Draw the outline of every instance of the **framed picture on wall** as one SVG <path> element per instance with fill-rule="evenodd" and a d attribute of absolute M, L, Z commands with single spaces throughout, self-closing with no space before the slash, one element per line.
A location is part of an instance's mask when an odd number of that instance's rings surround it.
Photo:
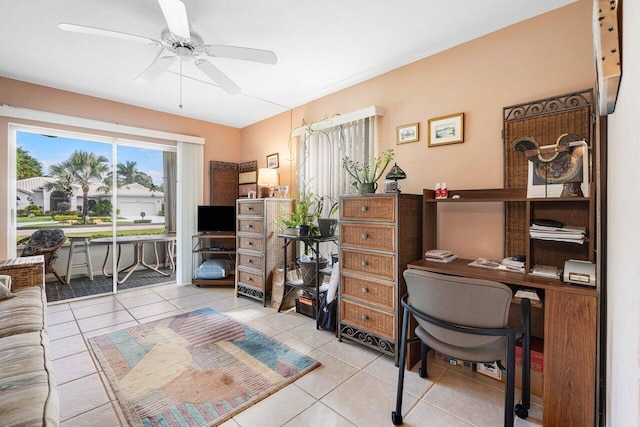
<path fill-rule="evenodd" d="M 275 169 L 279 167 L 279 157 L 278 153 L 274 153 L 267 156 L 266 161 L 267 159 L 267 167 L 271 169 Z"/>
<path fill-rule="evenodd" d="M 465 142 L 464 141 L 464 113 L 460 113 L 447 116 L 440 117 L 428 120 L 428 147 Z"/>
<path fill-rule="evenodd" d="M 397 144 L 401 144 L 419 141 L 419 123 L 406 124 L 408 125 L 398 126 L 396 133 Z"/>

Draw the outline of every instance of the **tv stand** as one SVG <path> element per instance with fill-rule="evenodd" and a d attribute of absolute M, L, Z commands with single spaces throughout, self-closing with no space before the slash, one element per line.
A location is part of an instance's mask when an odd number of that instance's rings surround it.
<path fill-rule="evenodd" d="M 235 262 L 235 256 L 236 252 L 235 247 L 235 233 L 207 232 L 203 232 L 192 236 L 193 242 L 193 248 L 192 252 L 199 254 L 202 262 L 208 259 L 225 257 Z M 191 283 L 199 287 L 203 285 L 208 286 L 231 286 L 235 285 L 235 268 L 234 272 L 222 279 L 199 279 L 193 278 Z"/>

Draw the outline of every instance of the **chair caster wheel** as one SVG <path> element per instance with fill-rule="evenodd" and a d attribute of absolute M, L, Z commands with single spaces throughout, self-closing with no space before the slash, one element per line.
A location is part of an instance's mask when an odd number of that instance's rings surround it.
<path fill-rule="evenodd" d="M 395 425 L 402 425 L 403 423 L 402 415 L 397 413 L 394 410 L 391 414 L 392 423 Z"/>
<path fill-rule="evenodd" d="M 428 375 L 427 376 L 427 371 L 422 369 L 423 368 L 419 368 L 418 371 L 419 376 L 422 378 L 426 378 Z"/>
<path fill-rule="evenodd" d="M 528 409 L 523 407 L 521 404 L 517 404 L 515 407 L 515 412 L 518 417 L 522 419 L 526 419 L 528 416 Z"/>

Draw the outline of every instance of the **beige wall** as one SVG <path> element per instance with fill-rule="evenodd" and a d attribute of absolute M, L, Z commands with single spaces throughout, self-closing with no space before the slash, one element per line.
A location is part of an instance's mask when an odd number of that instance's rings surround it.
<path fill-rule="evenodd" d="M 174 133 L 190 135 L 205 138 L 204 157 L 203 161 L 205 174 L 203 195 L 205 204 L 209 202 L 209 194 L 208 165 L 210 160 L 237 161 L 240 156 L 241 133 L 239 129 L 187 118 L 69 92 L 0 77 L 0 105 L 3 104 L 112 123 Z M 0 132 L 0 170 L 7 171 L 7 131 Z M 0 129 L 7 129 L 8 123 L 38 124 L 29 121 L 0 117 Z M 0 197 L 0 223 L 6 224 L 8 220 L 7 215 L 6 197 Z M 7 188 L 7 174 L 0 174 L 0 188 Z M 0 245 L 0 258 L 6 257 L 6 250 L 3 239 Z M 138 140 L 150 140 L 147 138 L 134 137 Z M 39 124 L 57 128 L 61 127 Z"/>
<path fill-rule="evenodd" d="M 398 69 L 297 108 L 292 111 L 245 128 L 242 132 L 243 155 L 250 153 L 264 165 L 266 155 L 273 152 L 288 153 L 287 142 L 290 129 L 301 125 L 303 119 L 308 123 L 323 119 L 337 113 L 347 113 L 372 105 L 383 106 L 386 115 L 379 120 L 376 152 L 391 148 L 395 150 L 397 161 L 409 177 L 400 183 L 404 192 L 421 194 L 423 188 L 433 188 L 435 183 L 445 181 L 451 189 L 498 188 L 503 186 L 502 107 L 593 87 L 595 75 L 591 34 L 591 1 L 583 0 L 574 4 L 510 27 Z M 494 204 L 483 206 L 474 205 L 473 210 L 441 215 L 440 246 L 454 250 L 465 257 L 488 256 L 502 256 L 502 208 Z M 465 143 L 427 148 L 427 119 L 461 112 L 465 114 Z M 395 143 L 396 126 L 420 121 L 420 142 L 399 145 Z M 295 171 L 281 170 L 282 183 L 295 183 Z M 476 243 L 470 246 L 466 242 L 470 238 Z"/>

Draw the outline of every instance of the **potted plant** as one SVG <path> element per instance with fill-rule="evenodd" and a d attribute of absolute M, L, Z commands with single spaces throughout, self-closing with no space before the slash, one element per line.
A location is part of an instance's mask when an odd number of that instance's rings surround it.
<path fill-rule="evenodd" d="M 342 159 L 343 166 L 348 174 L 356 180 L 353 184 L 358 190 L 358 194 L 374 193 L 377 189 L 377 185 L 376 181 L 381 177 L 394 157 L 394 152 L 391 148 L 384 152 L 382 157 L 376 157 L 372 163 L 362 163 L 355 161 L 346 156 Z"/>
<path fill-rule="evenodd" d="M 325 218 L 318 218 L 318 226 L 321 237 L 330 237 L 334 236 L 337 225 L 338 220 L 330 217 L 338 211 L 339 206 L 339 202 L 328 196 L 324 196 L 321 203 L 320 212 L 322 212 L 324 205 L 324 201 L 326 200 L 332 203 L 329 209 L 328 216 Z"/>
<path fill-rule="evenodd" d="M 299 193 L 293 210 L 290 214 L 286 213 L 275 219 L 276 224 L 284 233 L 293 235 L 298 234 L 301 236 L 308 236 L 312 226 L 319 216 L 318 209 L 318 199 L 316 195 L 308 191 Z"/>

